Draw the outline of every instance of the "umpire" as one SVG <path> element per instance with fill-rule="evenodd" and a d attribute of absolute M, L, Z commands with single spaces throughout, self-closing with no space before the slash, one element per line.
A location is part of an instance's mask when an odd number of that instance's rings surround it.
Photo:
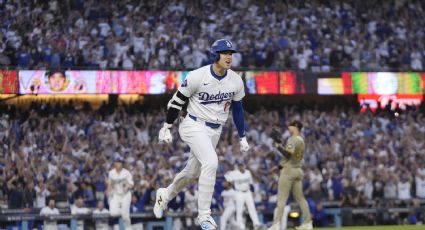
<path fill-rule="evenodd" d="M 273 139 L 275 140 L 275 147 L 283 154 L 284 158 L 280 164 L 281 167 L 278 185 L 278 197 L 277 206 L 275 212 L 273 225 L 268 230 L 280 230 L 280 220 L 282 219 L 283 211 L 289 195 L 291 191 L 294 198 L 299 205 L 304 216 L 304 221 L 300 226 L 295 228 L 299 230 L 309 230 L 313 229 L 311 216 L 307 202 L 303 194 L 303 172 L 301 167 L 304 155 L 305 144 L 303 138 L 300 134 L 303 124 L 299 121 L 292 121 L 288 128 L 291 135 L 284 147 L 279 131 L 274 131 Z"/>

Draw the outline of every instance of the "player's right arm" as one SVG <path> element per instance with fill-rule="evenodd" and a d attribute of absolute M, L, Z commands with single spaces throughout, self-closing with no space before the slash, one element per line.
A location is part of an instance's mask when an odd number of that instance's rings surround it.
<path fill-rule="evenodd" d="M 192 72 L 190 72 L 184 81 L 181 85 L 179 89 L 173 96 L 169 102 L 168 101 L 167 110 L 166 121 L 163 126 L 159 132 L 159 142 L 171 143 L 172 139 L 170 129 L 172 125 L 177 118 L 179 113 L 188 102 L 191 95 L 196 92 L 197 84 L 196 80 L 193 76 Z"/>
<path fill-rule="evenodd" d="M 108 173 L 108 178 L 106 179 L 106 183 L 107 187 L 105 193 L 106 196 L 109 197 L 112 191 L 112 187 L 111 176 L 111 172 Z"/>

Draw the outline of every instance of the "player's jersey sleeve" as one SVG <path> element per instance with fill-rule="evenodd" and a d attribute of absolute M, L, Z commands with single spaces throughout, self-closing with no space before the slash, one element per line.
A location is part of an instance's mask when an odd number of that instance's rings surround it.
<path fill-rule="evenodd" d="M 295 149 L 296 142 L 294 138 L 292 137 L 290 137 L 287 142 L 286 147 L 285 145 L 285 150 L 292 154 L 294 153 Z"/>
<path fill-rule="evenodd" d="M 252 172 L 248 171 L 249 178 L 249 182 L 250 184 L 254 184 L 253 178 L 251 173 Z"/>
<path fill-rule="evenodd" d="M 229 171 L 231 172 L 227 172 L 224 176 L 226 180 L 226 181 L 231 182 L 233 182 L 235 180 L 233 171 Z"/>
<path fill-rule="evenodd" d="M 234 96 L 233 97 L 233 101 L 238 101 L 242 100 L 245 95 L 244 83 L 243 83 L 242 79 L 239 75 L 235 75 L 237 76 L 238 84 L 238 90 L 236 91 Z"/>
<path fill-rule="evenodd" d="M 198 87 L 199 79 L 198 80 L 193 72 L 189 72 L 187 76 L 181 85 L 179 89 L 180 92 L 185 96 L 189 98 L 192 95 L 196 92 Z"/>
<path fill-rule="evenodd" d="M 134 184 L 133 178 L 131 173 L 128 171 L 127 172 L 127 183 L 132 187 Z"/>
<path fill-rule="evenodd" d="M 109 171 L 108 174 L 107 183 L 111 184 L 112 186 L 112 171 Z"/>

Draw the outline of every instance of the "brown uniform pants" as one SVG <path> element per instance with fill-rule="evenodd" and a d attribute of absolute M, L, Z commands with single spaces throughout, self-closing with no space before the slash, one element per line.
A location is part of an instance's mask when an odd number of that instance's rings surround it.
<path fill-rule="evenodd" d="M 296 168 L 286 167 L 282 169 L 281 168 L 278 186 L 278 197 L 277 206 L 274 218 L 274 223 L 279 223 L 282 218 L 283 212 L 288 198 L 291 191 L 292 191 L 293 196 L 296 201 L 299 205 L 301 209 L 304 216 L 304 223 L 307 223 L 311 221 L 311 216 L 307 202 L 303 194 L 303 173 L 301 168 Z"/>

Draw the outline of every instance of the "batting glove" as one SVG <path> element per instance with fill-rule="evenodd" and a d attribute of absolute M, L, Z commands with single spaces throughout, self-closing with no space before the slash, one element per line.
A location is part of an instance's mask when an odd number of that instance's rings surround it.
<path fill-rule="evenodd" d="M 172 136 L 170 130 L 172 126 L 172 124 L 164 123 L 164 126 L 160 129 L 159 134 L 159 138 L 158 136 L 159 142 L 160 143 L 167 143 L 167 144 L 172 142 Z"/>
<path fill-rule="evenodd" d="M 246 137 L 242 137 L 240 140 L 240 150 L 242 153 L 246 153 L 250 148 L 250 147 L 246 139 Z"/>

